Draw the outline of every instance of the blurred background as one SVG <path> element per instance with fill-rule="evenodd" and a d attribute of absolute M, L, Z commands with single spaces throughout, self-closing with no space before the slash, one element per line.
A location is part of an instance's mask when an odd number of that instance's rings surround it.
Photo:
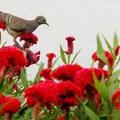
<path fill-rule="evenodd" d="M 55 52 L 58 57 L 59 55 L 59 44 L 61 44 L 65 49 L 67 48 L 66 44 L 65 37 L 70 36 L 74 36 L 76 39 L 74 46 L 75 46 L 75 51 L 77 51 L 81 47 L 81 51 L 78 60 L 77 60 L 82 66 L 89 67 L 91 63 L 91 55 L 96 49 L 96 33 L 103 34 L 106 36 L 112 45 L 112 39 L 114 32 L 117 32 L 119 38 L 120 30 L 120 0 L 0 0 L 0 11 L 6 12 L 18 16 L 22 17 L 26 19 L 34 19 L 36 16 L 41 15 L 45 16 L 50 26 L 49 28 L 45 25 L 40 26 L 34 33 L 38 36 L 39 40 L 38 44 L 35 45 L 30 49 L 36 51 L 41 51 L 41 55 L 39 63 L 42 61 L 45 62 L 47 61 L 46 57 L 46 53 L 51 52 Z M 13 44 L 12 39 L 11 35 L 10 37 L 6 32 L 3 32 L 2 35 L 2 42 L 8 41 L 7 42 L 8 46 Z M 32 77 L 36 71 L 38 66 L 36 65 L 32 65 L 28 70 L 28 75 L 31 79 Z"/>

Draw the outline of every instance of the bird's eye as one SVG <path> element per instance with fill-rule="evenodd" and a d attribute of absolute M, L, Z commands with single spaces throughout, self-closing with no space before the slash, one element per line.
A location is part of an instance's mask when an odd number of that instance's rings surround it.
<path fill-rule="evenodd" d="M 44 19 L 41 21 L 44 23 L 46 23 L 46 20 Z"/>

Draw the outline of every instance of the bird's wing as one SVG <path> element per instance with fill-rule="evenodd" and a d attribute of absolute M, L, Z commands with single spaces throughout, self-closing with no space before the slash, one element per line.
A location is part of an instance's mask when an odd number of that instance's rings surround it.
<path fill-rule="evenodd" d="M 0 22 L 5 22 L 6 14 L 4 14 L 4 13 L 0 11 Z"/>
<path fill-rule="evenodd" d="M 25 31 L 26 25 L 28 21 L 23 19 L 22 18 L 11 15 L 7 15 L 6 18 L 6 23 L 8 27 L 12 30 L 20 32 Z"/>

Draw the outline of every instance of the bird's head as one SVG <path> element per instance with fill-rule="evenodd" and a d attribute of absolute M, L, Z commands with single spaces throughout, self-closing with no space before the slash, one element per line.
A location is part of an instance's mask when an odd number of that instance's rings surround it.
<path fill-rule="evenodd" d="M 38 24 L 46 24 L 48 26 L 50 25 L 48 24 L 45 17 L 43 16 L 37 16 L 35 20 L 36 20 Z"/>

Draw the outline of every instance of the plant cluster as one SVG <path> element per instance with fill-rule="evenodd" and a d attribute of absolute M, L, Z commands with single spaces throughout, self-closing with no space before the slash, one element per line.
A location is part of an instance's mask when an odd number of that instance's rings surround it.
<path fill-rule="evenodd" d="M 74 43 L 75 39 L 72 35 L 66 38 L 67 46 L 67 51 L 60 45 L 60 55 L 50 52 L 46 54 L 47 64 L 42 64 L 44 63 L 36 64 L 39 60 L 40 56 L 40 50 L 36 53 L 30 50 L 30 47 L 37 43 L 38 39 L 33 33 L 25 33 L 20 36 L 19 42 L 24 41 L 23 45 L 15 44 L 12 46 L 7 46 L 1 43 L 0 52 L 0 120 L 120 120 L 120 87 L 120 71 L 119 67 L 120 57 L 120 46 L 118 42 L 118 38 L 116 33 L 114 34 L 113 41 L 113 45 L 110 44 L 106 38 L 102 35 L 108 49 L 104 49 L 102 45 L 102 41 L 101 36 L 97 35 L 97 50 L 93 52 L 91 56 L 92 64 L 87 68 L 79 64 L 76 60 L 80 52 L 80 50 L 74 54 Z M 31 82 L 27 77 L 26 68 L 34 64 L 39 65 L 39 69 L 34 78 Z M 0 29 L 6 30 L 6 25 L 3 23 L 0 23 Z M 62 60 L 62 64 L 57 64 L 58 60 Z"/>

